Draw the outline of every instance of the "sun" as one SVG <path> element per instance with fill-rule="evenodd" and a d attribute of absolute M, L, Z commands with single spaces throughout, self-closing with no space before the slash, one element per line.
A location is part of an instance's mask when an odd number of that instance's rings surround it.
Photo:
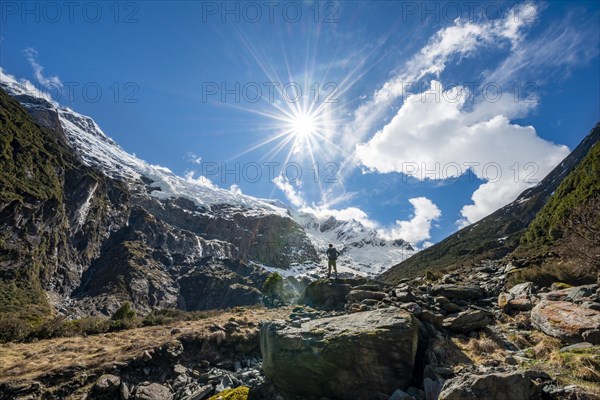
<path fill-rule="evenodd" d="M 317 128 L 317 123 L 315 119 L 312 115 L 305 113 L 300 113 L 293 118 L 290 122 L 290 127 L 293 134 L 296 138 L 301 139 L 307 139 L 316 132 Z"/>

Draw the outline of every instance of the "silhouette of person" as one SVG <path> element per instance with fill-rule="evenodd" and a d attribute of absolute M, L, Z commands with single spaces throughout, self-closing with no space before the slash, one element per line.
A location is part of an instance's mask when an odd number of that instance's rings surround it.
<path fill-rule="evenodd" d="M 336 261 L 338 257 L 340 254 L 334 246 L 333 248 L 333 244 L 329 244 L 329 247 L 326 252 L 328 259 L 328 273 L 327 278 L 329 279 L 331 275 L 332 266 L 333 267 L 335 274 L 335 279 L 337 279 L 337 270 Z"/>

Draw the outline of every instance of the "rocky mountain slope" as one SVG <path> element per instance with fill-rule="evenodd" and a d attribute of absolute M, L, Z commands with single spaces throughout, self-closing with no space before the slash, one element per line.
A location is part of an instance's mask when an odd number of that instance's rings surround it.
<path fill-rule="evenodd" d="M 31 92 L 10 77 L 3 75 L 1 96 L 0 119 L 2 154 L 0 205 L 0 313 L 16 313 L 36 324 L 42 316 L 58 312 L 74 317 L 93 314 L 111 315 L 123 302 L 130 301 L 140 313 L 163 307 L 198 309 L 246 304 L 260 299 L 259 289 L 269 274 L 256 265 L 265 265 L 281 269 L 300 263 L 318 261 L 315 249 L 303 230 L 283 209 L 259 200 L 178 177 L 163 168 L 150 165 L 126 153 L 102 132 L 92 119 L 55 104 L 52 100 Z"/>
<path fill-rule="evenodd" d="M 0 399 L 51 398 L 200 400 L 236 399 L 241 400 L 371 400 L 375 399 L 428 400 L 595 400 L 600 398 L 600 290 L 597 284 L 566 288 L 558 282 L 546 288 L 529 282 L 507 289 L 505 284 L 514 269 L 511 265 L 499 262 L 487 262 L 475 268 L 464 267 L 435 280 L 420 278 L 392 285 L 363 278 L 315 281 L 309 285 L 298 306 L 272 309 L 240 309 L 195 321 L 179 322 L 87 337 L 60 338 L 31 343 L 0 345 Z"/>
<path fill-rule="evenodd" d="M 590 151 L 600 140 L 600 124 L 597 124 L 572 153 L 568 156 L 538 184 L 520 194 L 516 200 L 474 224 L 468 226 L 425 250 L 420 252 L 399 264 L 394 266 L 380 276 L 384 281 L 397 282 L 404 277 L 413 277 L 424 274 L 426 270 L 436 271 L 455 268 L 464 265 L 473 265 L 482 260 L 489 259 L 499 259 L 509 254 L 519 246 L 521 238 L 532 221 L 557 190 L 563 181 L 582 161 Z M 582 181 L 582 190 L 596 190 L 594 186 L 588 188 L 586 183 Z"/>

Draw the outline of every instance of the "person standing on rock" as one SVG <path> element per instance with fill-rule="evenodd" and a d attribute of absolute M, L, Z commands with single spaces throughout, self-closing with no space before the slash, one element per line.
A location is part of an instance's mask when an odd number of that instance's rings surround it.
<path fill-rule="evenodd" d="M 329 244 L 329 247 L 326 252 L 328 259 L 328 273 L 327 278 L 329 279 L 331 275 L 332 266 L 333 267 L 335 274 L 335 279 L 337 279 L 337 269 L 336 262 L 337 258 L 340 254 L 334 246 L 333 248 L 333 244 Z"/>

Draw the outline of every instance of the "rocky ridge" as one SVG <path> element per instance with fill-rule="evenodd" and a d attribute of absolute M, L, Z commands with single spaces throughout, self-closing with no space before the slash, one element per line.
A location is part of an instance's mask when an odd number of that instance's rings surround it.
<path fill-rule="evenodd" d="M 56 313 L 73 317 L 96 315 L 110 316 L 123 302 L 130 302 L 139 314 L 149 313 L 152 309 L 177 307 L 190 310 L 260 303 L 262 284 L 269 273 L 260 267 L 264 265 L 281 270 L 298 263 L 318 261 L 317 253 L 303 230 L 283 209 L 259 200 L 177 177 L 163 168 L 150 165 L 128 154 L 102 132 L 92 119 L 60 106 L 52 101 L 28 92 L 16 82 L 2 74 L 0 97 L 2 105 L 1 127 L 3 134 L 0 209 L 0 313 L 19 313 L 34 304 L 37 320 Z M 197 285 L 204 290 L 187 290 L 191 285 Z"/>

